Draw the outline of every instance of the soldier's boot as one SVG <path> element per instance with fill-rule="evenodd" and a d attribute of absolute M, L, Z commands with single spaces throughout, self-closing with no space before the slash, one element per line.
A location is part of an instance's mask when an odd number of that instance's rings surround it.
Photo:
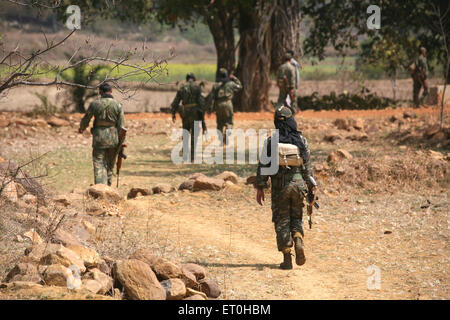
<path fill-rule="evenodd" d="M 292 261 L 291 250 L 290 248 L 286 248 L 282 250 L 283 254 L 283 257 L 284 259 L 282 263 L 280 263 L 280 268 L 284 270 L 289 270 L 293 268 Z"/>
<path fill-rule="evenodd" d="M 300 266 L 304 264 L 305 264 L 306 260 L 304 252 L 304 248 L 303 239 L 300 233 L 298 232 L 296 232 L 293 237 L 294 239 L 294 243 L 296 258 L 296 264 Z"/>

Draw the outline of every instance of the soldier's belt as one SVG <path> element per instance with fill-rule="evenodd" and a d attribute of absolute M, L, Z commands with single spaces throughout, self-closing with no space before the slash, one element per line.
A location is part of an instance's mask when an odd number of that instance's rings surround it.
<path fill-rule="evenodd" d="M 100 120 L 96 121 L 95 122 L 95 127 L 114 127 L 116 126 L 115 122 Z"/>

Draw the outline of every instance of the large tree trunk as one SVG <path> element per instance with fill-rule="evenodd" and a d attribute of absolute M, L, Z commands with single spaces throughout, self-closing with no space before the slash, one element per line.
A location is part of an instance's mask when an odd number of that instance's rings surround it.
<path fill-rule="evenodd" d="M 300 62 L 302 56 L 302 52 L 300 36 L 301 14 L 300 5 L 300 1 L 284 0 L 278 0 L 271 22 L 272 41 L 271 50 L 271 72 L 276 72 L 278 68 L 282 63 L 284 53 L 289 49 L 293 51 L 295 59 Z"/>
<path fill-rule="evenodd" d="M 276 7 L 276 3 L 262 0 L 256 0 L 253 11 L 246 13 L 241 13 L 239 27 L 240 34 L 239 59 L 237 74 L 243 85 L 243 90 L 236 97 L 234 104 L 236 110 L 243 111 L 259 111 L 268 107 L 269 103 L 268 93 L 270 86 L 271 46 L 272 42 L 271 27 L 271 19 Z"/>
<path fill-rule="evenodd" d="M 235 16 L 231 8 L 226 7 L 222 2 L 218 1 L 215 5 L 213 13 L 206 11 L 205 14 L 205 19 L 212 35 L 217 53 L 217 63 L 216 78 L 218 74 L 219 68 L 226 68 L 229 73 L 234 72 L 236 64 L 235 53 L 235 43 L 233 23 Z"/>

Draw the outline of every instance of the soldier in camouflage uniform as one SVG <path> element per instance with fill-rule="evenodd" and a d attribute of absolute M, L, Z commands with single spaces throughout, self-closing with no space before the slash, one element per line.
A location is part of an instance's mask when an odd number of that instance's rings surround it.
<path fill-rule="evenodd" d="M 228 71 L 224 68 L 219 68 L 219 82 L 215 83 L 211 91 L 206 98 L 206 105 L 209 112 L 215 111 L 217 120 L 217 128 L 223 135 L 224 142 L 226 140 L 226 129 L 233 129 L 233 107 L 232 100 L 236 92 L 242 89 L 242 86 L 240 80 L 232 74 L 228 77 Z"/>
<path fill-rule="evenodd" d="M 296 94 L 295 89 L 297 84 L 296 79 L 296 68 L 291 64 L 292 56 L 289 52 L 284 55 L 284 63 L 278 68 L 277 73 L 277 84 L 279 88 L 279 95 L 277 105 L 284 105 L 288 104 L 294 114 L 296 113 L 297 109 Z M 290 102 L 287 103 L 289 97 Z"/>
<path fill-rule="evenodd" d="M 182 127 L 190 133 L 190 149 L 191 161 L 195 160 L 194 159 L 195 144 L 198 138 L 194 133 L 194 121 L 202 121 L 203 132 L 206 132 L 206 126 L 204 121 L 205 105 L 204 98 L 202 94 L 202 87 L 196 83 L 196 79 L 193 73 L 186 74 L 186 83 L 180 87 L 171 105 L 172 119 L 175 123 L 177 111 L 182 119 Z M 182 155 L 186 155 L 184 151 Z M 183 104 L 180 106 L 180 101 Z"/>
<path fill-rule="evenodd" d="M 304 202 L 305 196 L 310 204 L 314 196 L 313 192 L 314 188 L 309 178 L 313 176 L 313 172 L 310 159 L 310 153 L 306 138 L 300 134 L 296 129 L 297 125 L 292 115 L 291 109 L 285 106 L 281 106 L 276 109 L 275 116 L 275 126 L 279 131 L 279 142 L 284 143 L 290 143 L 298 146 L 303 159 L 303 166 L 299 167 L 287 167 L 279 166 L 277 173 L 270 176 L 262 175 L 261 171 L 262 167 L 269 167 L 271 163 L 263 165 L 260 161 L 257 170 L 257 177 L 255 185 L 257 189 L 257 201 L 261 206 L 264 199 L 264 188 L 266 188 L 269 176 L 271 180 L 272 210 L 272 222 L 274 222 L 278 251 L 283 253 L 284 260 L 280 265 L 280 269 L 292 269 L 291 247 L 295 244 L 296 261 L 297 265 L 303 265 L 306 261 L 304 253 L 303 240 L 304 234 L 302 224 Z M 271 157 L 271 142 L 272 136 L 265 141 L 263 152 Z"/>
<path fill-rule="evenodd" d="M 428 75 L 428 67 L 426 55 L 426 50 L 423 46 L 419 50 L 420 54 L 418 58 L 415 62 L 415 68 L 412 70 L 411 75 L 413 79 L 413 99 L 415 107 L 418 107 L 420 103 L 423 103 L 427 95 L 429 94 L 428 89 L 427 79 Z M 423 87 L 422 97 L 419 101 L 419 94 L 422 87 Z"/>
<path fill-rule="evenodd" d="M 91 103 L 87 111 L 80 124 L 79 133 L 83 133 L 88 126 L 92 117 L 94 117 L 94 123 L 91 132 L 93 136 L 93 141 L 92 145 L 93 149 L 93 155 L 94 178 L 95 184 L 106 184 L 111 187 L 113 171 L 117 155 L 117 149 L 119 142 L 119 133 L 121 129 L 125 125 L 124 120 L 124 113 L 121 104 L 112 97 L 112 89 L 110 85 L 106 83 L 99 86 L 99 93 L 101 98 Z"/>

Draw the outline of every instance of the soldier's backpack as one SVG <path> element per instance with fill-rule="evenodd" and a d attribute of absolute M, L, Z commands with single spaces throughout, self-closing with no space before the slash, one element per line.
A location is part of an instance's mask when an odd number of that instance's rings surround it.
<path fill-rule="evenodd" d="M 218 87 L 217 92 L 217 99 L 222 102 L 223 101 L 229 100 L 232 98 L 232 94 L 226 87 L 226 83 L 223 83 Z"/>
<path fill-rule="evenodd" d="M 294 167 L 298 167 L 303 165 L 303 160 L 300 154 L 300 150 L 299 149 L 296 145 L 284 143 L 278 143 L 278 159 L 279 165 L 285 167 L 289 168 L 290 166 Z"/>

